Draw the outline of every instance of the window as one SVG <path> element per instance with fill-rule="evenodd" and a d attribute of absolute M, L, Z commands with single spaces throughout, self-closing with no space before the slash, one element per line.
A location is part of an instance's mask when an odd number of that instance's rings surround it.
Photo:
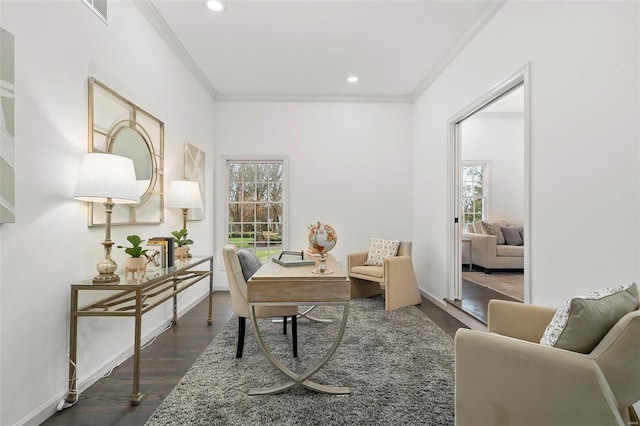
<path fill-rule="evenodd" d="M 462 168 L 461 206 L 463 217 L 463 229 L 467 224 L 472 223 L 477 220 L 481 220 L 486 217 L 487 205 L 487 187 L 486 183 L 487 169 L 487 163 L 463 163 Z"/>
<path fill-rule="evenodd" d="M 227 204 L 228 243 L 254 251 L 263 262 L 269 257 L 282 252 L 283 238 L 285 188 L 284 181 L 284 160 L 255 161 L 251 160 L 227 160 L 228 189 Z"/>

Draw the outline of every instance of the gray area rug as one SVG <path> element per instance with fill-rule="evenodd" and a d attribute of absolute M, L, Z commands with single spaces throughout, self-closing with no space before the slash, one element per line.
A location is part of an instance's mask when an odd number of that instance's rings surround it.
<path fill-rule="evenodd" d="M 248 388 L 268 386 L 284 382 L 287 377 L 268 362 L 256 343 L 249 320 L 243 357 L 235 359 L 238 319 L 233 317 L 148 420 L 146 426 L 193 425 L 348 425 L 363 424 L 452 425 L 454 417 L 454 369 L 453 340 L 417 308 L 407 307 L 390 312 L 384 311 L 384 301 L 379 298 L 351 300 L 349 318 L 342 343 L 332 358 L 311 380 L 324 384 L 351 387 L 351 394 L 338 396 L 315 393 L 299 385 L 277 395 L 247 396 Z M 338 331 L 342 307 L 321 305 L 312 312 L 317 318 L 333 318 L 333 323 L 316 323 L 303 318 L 298 319 L 298 359 L 292 358 L 291 333 L 282 335 L 282 323 L 273 323 L 267 319 L 260 320 L 259 325 L 271 350 L 278 359 L 295 371 L 300 372 L 316 362 L 328 349 Z"/>

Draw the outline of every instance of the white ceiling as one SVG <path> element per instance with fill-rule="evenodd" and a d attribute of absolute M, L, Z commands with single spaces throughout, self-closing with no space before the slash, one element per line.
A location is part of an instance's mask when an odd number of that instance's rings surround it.
<path fill-rule="evenodd" d="M 208 10 L 202 0 L 149 0 L 135 3 L 212 95 L 219 100 L 258 99 L 342 99 L 411 102 L 435 79 L 440 72 L 504 4 L 504 0 L 315 0 L 227 0 L 225 12 L 217 14 Z M 348 84 L 345 78 L 354 73 L 360 78 L 358 84 Z"/>

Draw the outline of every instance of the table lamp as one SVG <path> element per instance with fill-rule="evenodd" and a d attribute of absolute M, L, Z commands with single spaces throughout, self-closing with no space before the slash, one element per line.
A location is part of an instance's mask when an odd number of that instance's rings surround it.
<path fill-rule="evenodd" d="M 199 183 L 195 181 L 181 180 L 175 180 L 170 182 L 166 198 L 166 206 L 172 208 L 181 208 L 183 212 L 183 229 L 187 230 L 186 225 L 188 209 L 197 208 L 202 209 L 203 205 L 200 190 Z"/>
<path fill-rule="evenodd" d="M 106 234 L 104 243 L 105 258 L 97 264 L 98 275 L 93 279 L 93 283 L 108 283 L 119 282 L 119 277 L 115 272 L 118 266 L 111 258 L 111 250 L 113 243 L 110 238 L 111 216 L 114 204 L 130 204 L 140 202 L 133 161 L 128 158 L 106 153 L 86 153 L 83 158 L 77 184 L 74 193 L 73 198 L 77 200 L 98 203 L 104 203 L 106 211 Z"/>

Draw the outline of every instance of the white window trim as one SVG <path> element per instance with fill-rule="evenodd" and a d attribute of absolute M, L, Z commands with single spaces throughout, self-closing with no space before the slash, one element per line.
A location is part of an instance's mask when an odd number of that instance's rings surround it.
<path fill-rule="evenodd" d="M 491 191 L 492 173 L 491 160 L 465 160 L 461 162 L 463 167 L 466 166 L 484 166 L 483 181 L 483 195 L 484 203 L 483 220 L 491 216 L 491 202 L 490 197 Z"/>
<path fill-rule="evenodd" d="M 282 161 L 283 165 L 283 207 L 282 244 L 283 250 L 289 247 L 289 156 L 246 156 L 235 155 L 231 156 L 221 156 L 221 170 L 223 177 L 223 196 L 222 203 L 224 207 L 223 221 L 220 234 L 221 236 L 221 241 L 223 245 L 227 244 L 228 239 L 229 219 L 228 207 L 229 183 L 228 164 L 235 161 L 240 162 Z"/>

